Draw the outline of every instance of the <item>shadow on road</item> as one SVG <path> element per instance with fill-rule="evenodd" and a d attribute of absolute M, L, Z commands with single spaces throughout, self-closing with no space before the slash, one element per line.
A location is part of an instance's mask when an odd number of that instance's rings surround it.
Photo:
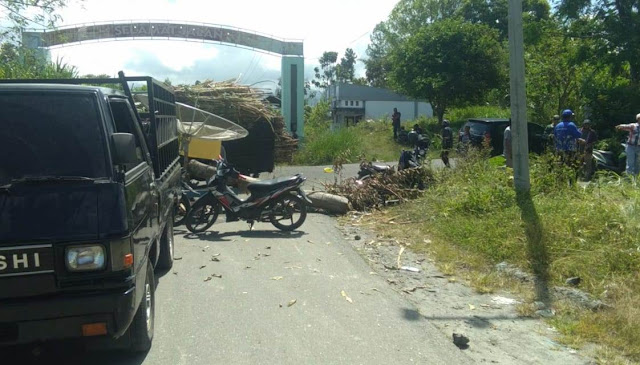
<path fill-rule="evenodd" d="M 549 290 L 549 257 L 543 234 L 543 228 L 533 202 L 529 191 L 517 193 L 517 203 L 521 211 L 521 217 L 525 225 L 525 232 L 527 239 L 527 247 L 529 259 L 535 279 L 535 288 L 537 300 L 542 302 L 549 306 L 551 303 L 551 298 Z"/>
<path fill-rule="evenodd" d="M 253 238 L 291 239 L 296 239 L 308 234 L 302 231 L 286 232 L 271 230 L 255 230 L 251 231 L 247 230 L 241 231 L 229 232 L 209 231 L 198 234 L 191 233 L 187 233 L 182 237 L 192 240 L 202 240 L 216 242 L 229 242 L 233 241 L 232 237 Z"/>
<path fill-rule="evenodd" d="M 79 341 L 53 341 L 45 344 L 37 345 L 23 345 L 4 348 L 0 348 L 0 357 L 2 364 L 38 365 L 53 364 L 76 365 L 88 364 L 95 365 L 139 365 L 143 363 L 148 353 L 133 354 L 122 350 L 102 351 L 95 351 L 87 350 Z"/>

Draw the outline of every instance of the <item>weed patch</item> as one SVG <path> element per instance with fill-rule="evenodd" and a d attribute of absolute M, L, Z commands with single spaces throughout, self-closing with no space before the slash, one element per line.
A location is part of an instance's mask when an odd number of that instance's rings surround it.
<path fill-rule="evenodd" d="M 483 156 L 472 155 L 459 162 L 456 169 L 435 171 L 432 185 L 418 200 L 387 210 L 385 216 L 398 216 L 397 221 L 417 222 L 409 226 L 379 225 L 385 235 L 413 243 L 411 248 L 431 254 L 438 264 L 449 272 L 465 278 L 480 292 L 488 292 L 504 286 L 514 290 L 514 283 L 495 274 L 495 265 L 505 260 L 537 276 L 534 289 L 519 285 L 529 300 L 518 307 L 520 314 L 528 316 L 535 312 L 533 300 L 549 302 L 559 314 L 551 321 L 561 334 L 565 343 L 578 346 L 586 342 L 594 342 L 606 346 L 608 353 L 616 352 L 634 361 L 640 361 L 640 286 L 640 218 L 640 191 L 632 183 L 604 175 L 599 176 L 586 187 L 577 183 L 575 171 L 560 165 L 551 155 L 531 158 L 531 194 L 517 196 L 513 189 L 512 171 Z M 549 293 L 554 286 L 564 286 L 567 277 L 581 277 L 580 289 L 607 303 L 611 308 L 596 312 L 582 309 L 570 303 L 552 302 Z"/>

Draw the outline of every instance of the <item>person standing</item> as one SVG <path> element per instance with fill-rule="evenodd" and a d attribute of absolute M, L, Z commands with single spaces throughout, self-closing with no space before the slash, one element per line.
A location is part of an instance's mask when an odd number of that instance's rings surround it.
<path fill-rule="evenodd" d="M 568 164 L 572 164 L 574 161 L 577 148 L 577 139 L 581 137 L 581 134 L 572 119 L 574 114 L 570 109 L 567 109 L 562 112 L 562 121 L 555 126 L 554 131 L 554 139 L 556 152 L 561 158 L 564 163 Z"/>
<path fill-rule="evenodd" d="M 504 132 L 503 143 L 503 154 L 505 158 L 507 167 L 513 168 L 512 142 L 512 137 L 510 128 L 510 124 L 505 128 Z"/>
<path fill-rule="evenodd" d="M 620 124 L 615 127 L 617 130 L 621 130 L 629 132 L 626 145 L 626 173 L 636 178 L 640 170 L 640 114 L 637 114 L 635 123 L 627 124 Z"/>
<path fill-rule="evenodd" d="M 468 152 L 471 141 L 470 126 L 466 125 L 462 134 L 459 140 L 461 144 L 461 151 L 464 155 Z"/>
<path fill-rule="evenodd" d="M 583 149 L 582 161 L 584 166 L 585 178 L 586 182 L 590 180 L 592 176 L 594 171 L 593 158 L 593 148 L 598 138 L 596 132 L 592 128 L 591 122 L 589 119 L 585 119 L 583 123 L 583 127 L 581 131 L 582 151 Z"/>
<path fill-rule="evenodd" d="M 450 167 L 449 159 L 448 154 L 449 156 L 449 152 L 453 147 L 453 134 L 452 130 L 449 126 L 449 121 L 445 119 L 442 123 L 442 147 L 441 158 L 443 162 L 446 167 Z"/>
<path fill-rule="evenodd" d="M 400 119 L 401 117 L 401 113 L 397 111 L 397 108 L 394 108 L 393 111 L 392 118 L 393 136 L 394 140 L 397 140 L 398 134 L 400 130 L 401 123 Z"/>
<path fill-rule="evenodd" d="M 544 134 L 545 138 L 550 147 L 551 146 L 553 145 L 553 139 L 555 126 L 559 123 L 560 119 L 560 116 L 556 114 L 551 119 L 551 123 L 545 127 Z"/>

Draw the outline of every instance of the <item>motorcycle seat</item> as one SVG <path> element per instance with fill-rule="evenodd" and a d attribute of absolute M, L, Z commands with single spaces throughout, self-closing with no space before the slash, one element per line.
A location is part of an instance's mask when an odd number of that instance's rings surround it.
<path fill-rule="evenodd" d="M 385 171 L 390 170 L 391 167 L 387 165 L 376 164 L 372 164 L 371 166 L 374 170 L 378 172 L 382 172 Z"/>
<path fill-rule="evenodd" d="M 275 179 L 263 180 L 255 182 L 248 184 L 247 189 L 252 193 L 257 193 L 269 191 L 278 189 L 292 184 L 299 179 L 299 176 L 292 176 L 288 177 L 280 177 Z"/>

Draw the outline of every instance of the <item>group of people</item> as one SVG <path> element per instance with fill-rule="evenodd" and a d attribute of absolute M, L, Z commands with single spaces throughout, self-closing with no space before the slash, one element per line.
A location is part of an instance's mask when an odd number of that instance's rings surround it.
<path fill-rule="evenodd" d="M 554 115 L 550 123 L 545 129 L 545 133 L 555 152 L 565 164 L 573 166 L 584 166 L 584 178 L 589 181 L 594 174 L 593 150 L 598 137 L 589 119 L 585 119 L 582 124 L 582 128 L 578 128 L 575 121 L 575 114 L 571 109 L 566 109 L 559 115 Z M 615 129 L 629 132 L 626 143 L 626 174 L 636 177 L 640 174 L 640 114 L 636 114 L 635 123 L 615 125 Z M 441 159 L 446 167 L 450 167 L 449 152 L 454 146 L 454 135 L 448 120 L 444 119 L 442 125 L 442 146 Z M 503 136 L 503 153 L 508 167 L 513 167 L 512 139 L 511 128 L 506 126 Z M 394 139 L 396 139 L 400 130 L 400 120 L 401 114 L 394 108 L 392 120 Z M 464 150 L 470 143 L 470 132 L 467 125 L 464 131 L 459 137 L 459 141 Z M 413 127 L 419 129 L 417 125 Z"/>
<path fill-rule="evenodd" d="M 575 114 L 571 109 L 566 109 L 559 115 L 554 115 L 551 122 L 545 129 L 545 133 L 552 144 L 555 152 L 565 164 L 583 166 L 585 180 L 590 180 L 594 172 L 593 153 L 594 145 L 598 141 L 598 137 L 589 119 L 584 120 L 580 129 L 575 125 Z M 629 132 L 626 143 L 626 171 L 628 175 L 636 177 L 640 172 L 640 114 L 636 114 L 635 123 L 616 125 L 615 129 Z M 505 129 L 505 147 L 504 154 L 507 159 L 507 165 L 511 167 L 512 159 L 512 152 L 510 128 Z"/>
<path fill-rule="evenodd" d="M 597 133 L 593 130 L 591 120 L 585 119 L 582 124 L 582 128 L 578 128 L 575 122 L 575 114 L 571 109 L 566 109 L 559 115 L 554 115 L 550 124 L 546 127 L 545 132 L 549 140 L 552 141 L 555 152 L 565 164 L 573 166 L 582 165 L 584 169 L 585 180 L 590 180 L 594 172 L 593 155 L 593 148 L 598 139 Z"/>

